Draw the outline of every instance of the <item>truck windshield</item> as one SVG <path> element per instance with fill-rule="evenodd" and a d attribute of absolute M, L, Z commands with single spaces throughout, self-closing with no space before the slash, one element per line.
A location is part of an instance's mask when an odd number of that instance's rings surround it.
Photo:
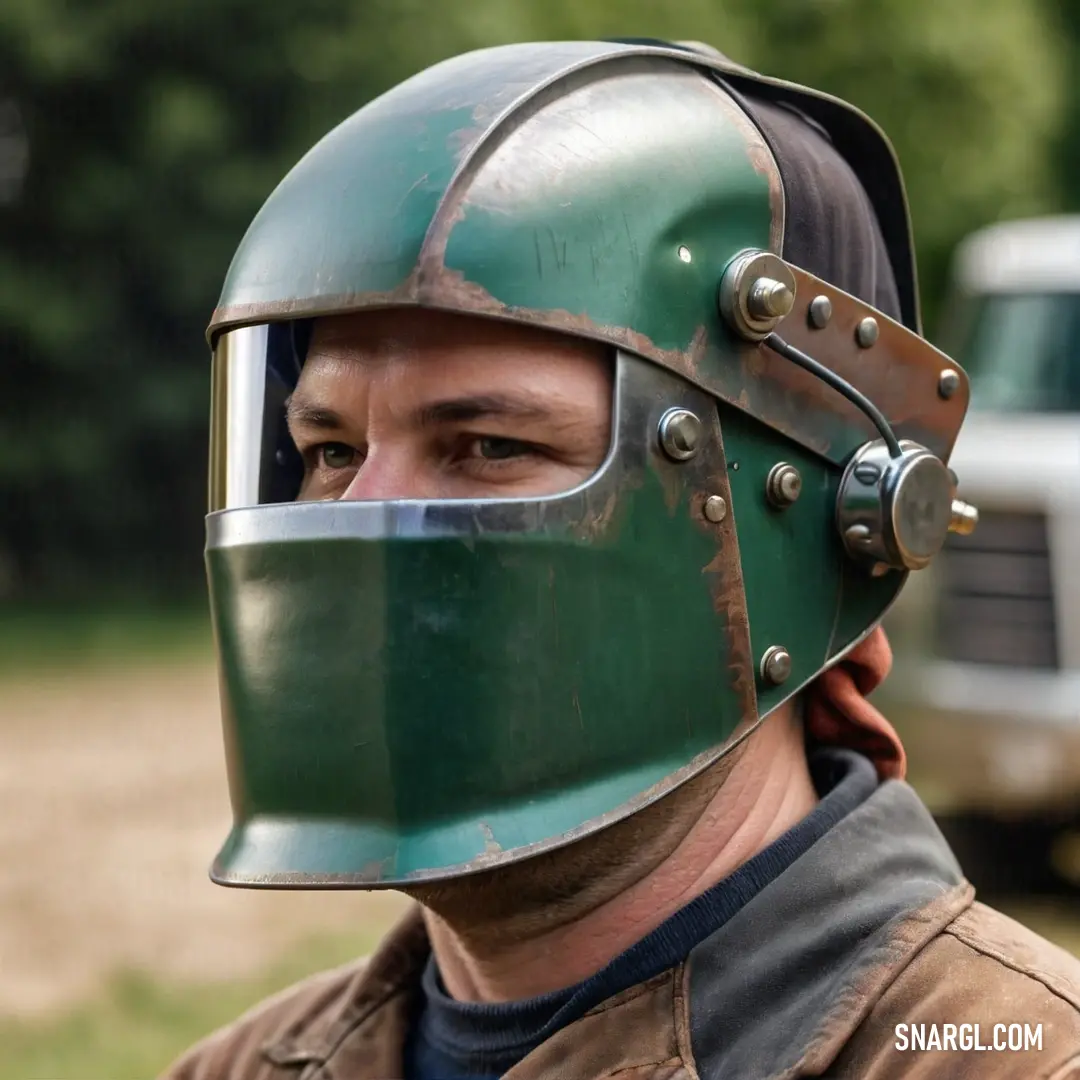
<path fill-rule="evenodd" d="M 1056 412 L 1080 410 L 1080 294 L 1060 293 L 986 295 L 969 301 L 963 328 L 953 353 L 971 377 L 972 407 L 984 411 Z"/>

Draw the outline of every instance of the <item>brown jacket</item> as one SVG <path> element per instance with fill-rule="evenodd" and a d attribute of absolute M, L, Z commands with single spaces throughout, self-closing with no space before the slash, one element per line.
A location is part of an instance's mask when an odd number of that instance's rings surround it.
<path fill-rule="evenodd" d="M 674 969 L 609 999 L 557 1033 L 504 1075 L 510 1080 L 768 1080 L 822 1075 L 845 1080 L 998 1078 L 1080 1080 L 1080 961 L 978 902 L 925 809 L 907 784 L 889 780 Z M 317 976 L 273 998 L 193 1049 L 166 1074 L 167 1080 L 395 1080 L 402 1076 L 402 1045 L 429 948 L 420 915 L 414 909 L 370 960 Z M 1023 1043 L 1027 1024 L 1028 1048 L 1010 1051 L 1008 1042 Z"/>

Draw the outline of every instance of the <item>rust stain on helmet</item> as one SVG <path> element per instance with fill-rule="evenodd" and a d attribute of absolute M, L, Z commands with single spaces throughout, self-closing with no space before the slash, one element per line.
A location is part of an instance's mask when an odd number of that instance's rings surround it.
<path fill-rule="evenodd" d="M 750 636 L 749 618 L 733 500 L 728 476 L 726 455 L 723 448 L 722 432 L 717 431 L 720 444 L 717 455 L 717 466 L 705 489 L 694 492 L 691 498 L 691 513 L 717 540 L 716 555 L 701 570 L 707 578 L 714 610 L 723 617 L 726 629 L 731 685 L 738 701 L 743 725 L 755 723 L 759 720 L 755 675 Z M 729 509 L 721 522 L 709 523 L 704 515 L 704 503 L 707 498 L 715 495 L 724 499 Z"/>
<path fill-rule="evenodd" d="M 554 309 L 534 309 L 507 305 L 461 272 L 444 267 L 439 251 L 425 251 L 411 276 L 393 291 L 230 307 L 216 311 L 212 326 L 217 331 L 231 326 L 399 306 L 411 306 L 516 322 L 613 345 L 657 364 L 830 460 L 841 460 L 860 442 L 878 435 L 870 420 L 853 404 L 822 381 L 756 342 L 734 342 L 729 357 L 710 347 L 708 329 L 701 324 L 686 349 L 663 349 L 646 335 L 628 327 L 600 325 L 586 314 Z M 866 304 L 793 266 L 797 284 L 796 308 L 778 325 L 779 334 L 848 381 L 877 404 L 901 437 L 915 440 L 947 462 L 967 408 L 970 387 L 962 372 L 959 390 L 947 401 L 937 395 L 939 370 L 956 365 L 926 341 Z M 833 302 L 833 318 L 824 330 L 811 330 L 803 314 L 810 298 L 825 293 Z M 872 314 L 879 323 L 880 335 L 872 349 L 861 349 L 854 340 L 857 321 Z"/>
<path fill-rule="evenodd" d="M 755 127 L 753 129 L 756 139 L 747 136 L 747 151 L 751 164 L 757 172 L 767 179 L 771 217 L 769 249 L 778 256 L 782 254 L 785 225 L 786 203 L 781 175 L 775 159 Z"/>

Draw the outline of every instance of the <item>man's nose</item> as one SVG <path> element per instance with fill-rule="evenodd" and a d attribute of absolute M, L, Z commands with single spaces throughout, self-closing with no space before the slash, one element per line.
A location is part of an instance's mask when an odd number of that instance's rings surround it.
<path fill-rule="evenodd" d="M 392 447 L 376 448 L 371 449 L 341 499 L 352 500 L 380 501 L 435 498 L 439 496 L 437 479 L 433 476 L 431 468 L 408 453 Z"/>

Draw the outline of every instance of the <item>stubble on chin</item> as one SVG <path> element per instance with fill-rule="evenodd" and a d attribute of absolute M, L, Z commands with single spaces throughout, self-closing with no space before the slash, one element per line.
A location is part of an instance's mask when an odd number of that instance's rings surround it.
<path fill-rule="evenodd" d="M 579 919 L 630 888 L 666 860 L 690 832 L 743 753 L 745 740 L 699 774 L 653 804 L 597 833 L 559 849 L 534 856 L 523 861 L 445 882 L 413 886 L 403 890 L 446 924 L 462 939 L 474 939 L 491 949 L 503 942 L 518 943 Z"/>

